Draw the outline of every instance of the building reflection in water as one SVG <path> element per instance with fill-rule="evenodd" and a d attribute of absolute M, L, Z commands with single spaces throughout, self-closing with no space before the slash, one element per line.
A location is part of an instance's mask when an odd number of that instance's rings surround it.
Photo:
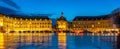
<path fill-rule="evenodd" d="M 80 33 L 80 35 L 78 34 L 70 33 L 61 32 L 57 33 L 53 34 L 55 33 L 35 33 L 37 34 L 33 33 L 19 33 L 21 34 L 17 33 L 19 34 L 9 33 L 0 33 L 0 40 L 1 38 L 0 43 L 0 49 L 50 49 L 48 48 L 53 49 L 82 49 L 86 48 L 90 47 L 88 48 L 103 49 L 119 49 L 120 47 L 120 42 L 119 38 L 120 39 L 118 35 L 118 37 L 116 36 L 88 36 L 82 35 L 82 37 Z M 55 35 L 56 34 L 58 35 Z"/>
<path fill-rule="evenodd" d="M 58 33 L 58 43 L 59 49 L 66 49 L 66 44 L 67 46 L 66 41 L 67 43 L 66 39 L 67 41 L 67 37 L 66 33 L 62 32 Z"/>
<path fill-rule="evenodd" d="M 117 48 L 115 49 L 120 49 L 120 33 L 117 38 Z"/>
<path fill-rule="evenodd" d="M 35 34 L 30 33 L 28 34 L 29 33 L 25 34 L 13 34 L 15 33 L 11 34 L 6 34 L 0 33 L 0 49 L 27 49 L 32 48 L 32 46 L 34 47 L 35 45 L 35 48 L 41 49 L 39 48 L 45 49 L 42 47 L 46 47 L 50 45 L 51 45 L 51 41 L 52 37 L 53 34 L 45 33 L 41 33 L 37 34 L 39 33 Z M 30 45 L 31 47 L 29 47 Z M 41 45 L 43 46 L 40 46 Z"/>

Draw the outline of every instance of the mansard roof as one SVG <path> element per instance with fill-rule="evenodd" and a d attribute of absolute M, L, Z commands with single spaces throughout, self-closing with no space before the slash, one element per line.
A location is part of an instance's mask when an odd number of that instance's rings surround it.
<path fill-rule="evenodd" d="M 115 9 L 112 13 L 114 14 L 117 13 L 120 13 L 120 8 Z"/>
<path fill-rule="evenodd" d="M 41 20 L 39 19 L 45 20 L 45 19 L 49 20 L 48 16 L 19 16 L 11 15 L 6 16 L 12 18 L 21 19 L 21 17 L 24 21 L 24 19 L 28 19 L 35 20 L 36 19 L 37 20 Z"/>
<path fill-rule="evenodd" d="M 62 17 L 61 17 L 56 20 L 65 20 L 66 22 L 66 18 Z"/>
<path fill-rule="evenodd" d="M 77 16 L 72 20 L 74 21 L 76 21 L 79 20 L 77 21 L 82 20 L 105 20 L 110 18 L 110 16 L 108 15 L 105 15 L 101 16 Z"/>

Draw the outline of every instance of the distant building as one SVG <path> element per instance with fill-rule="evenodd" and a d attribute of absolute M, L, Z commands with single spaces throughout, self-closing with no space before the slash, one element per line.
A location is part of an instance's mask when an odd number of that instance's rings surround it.
<path fill-rule="evenodd" d="M 5 15 L 0 13 L 0 31 L 3 32 L 8 32 L 6 33 L 13 32 L 25 33 L 29 32 L 27 33 L 31 32 L 29 33 L 33 32 L 31 33 L 37 32 L 41 32 L 46 31 L 44 32 L 55 31 L 68 31 L 79 32 L 88 31 L 96 33 L 101 32 L 103 33 L 104 31 L 111 32 L 118 32 L 119 34 L 120 28 L 120 8 L 119 8 L 115 10 L 111 13 L 112 14 L 97 16 L 76 16 L 73 20 L 72 22 L 68 22 L 64 16 L 64 14 L 62 11 L 61 16 L 61 17 L 57 19 L 53 19 L 54 23 L 51 22 L 53 21 L 49 18 L 47 17 L 49 16 L 21 16 L 9 15 Z"/>
<path fill-rule="evenodd" d="M 3 26 L 6 31 L 6 32 L 10 33 L 8 32 L 25 32 L 23 33 L 27 32 L 25 33 L 29 32 L 33 32 L 32 33 L 36 32 L 47 31 L 52 31 L 52 20 L 47 17 L 49 16 L 17 16 L 11 15 L 5 16 L 7 15 L 0 14 L 0 26 Z"/>
<path fill-rule="evenodd" d="M 68 23 L 65 17 L 64 18 L 64 13 L 62 11 L 61 16 L 61 17 L 57 19 L 57 22 L 56 27 L 59 31 L 62 30 L 66 30 L 64 31 L 68 30 Z"/>
<path fill-rule="evenodd" d="M 111 15 L 113 19 L 114 25 L 115 23 L 117 27 L 120 28 L 120 8 L 116 9 L 112 12 L 112 14 Z"/>
<path fill-rule="evenodd" d="M 85 30 L 93 32 L 103 31 L 104 30 L 109 30 L 113 28 L 113 25 L 111 20 L 109 16 L 107 15 L 103 16 L 79 16 L 75 17 L 73 21 L 72 22 L 73 28 L 72 26 L 73 30 L 74 31 Z"/>
<path fill-rule="evenodd" d="M 71 31 L 77 32 L 75 31 L 80 31 L 83 30 L 81 31 L 85 30 L 97 33 L 98 32 L 105 32 L 103 31 L 114 32 L 112 31 L 116 32 L 119 32 L 120 24 L 120 12 L 115 12 L 113 13 L 108 15 L 94 16 L 77 16 L 73 19 L 72 24 L 72 28 L 71 26 L 72 30 Z M 117 11 L 118 11 L 118 10 L 117 9 Z"/>

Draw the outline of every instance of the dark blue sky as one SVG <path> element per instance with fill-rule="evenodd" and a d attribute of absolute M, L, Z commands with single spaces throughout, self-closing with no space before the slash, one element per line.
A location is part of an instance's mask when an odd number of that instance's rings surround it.
<path fill-rule="evenodd" d="M 50 17 L 55 18 L 61 17 L 60 16 L 61 12 L 63 11 L 65 15 L 66 19 L 71 21 L 75 16 L 79 15 L 83 16 L 94 15 L 100 15 L 109 14 L 115 9 L 120 7 L 120 0 L 13 0 L 13 2 L 15 2 L 20 8 L 21 9 L 17 9 L 1 1 L 0 2 L 0 6 L 8 7 L 12 9 L 14 9 L 20 12 L 27 13 L 37 13 L 46 14 L 50 13 L 48 14 L 52 14 L 54 15 Z"/>

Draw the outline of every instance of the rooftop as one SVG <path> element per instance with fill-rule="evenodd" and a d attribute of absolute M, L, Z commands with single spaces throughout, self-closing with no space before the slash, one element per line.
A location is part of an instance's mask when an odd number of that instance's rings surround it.
<path fill-rule="evenodd" d="M 67 21 L 65 17 L 64 18 L 64 14 L 65 13 L 61 12 L 61 17 L 56 20 L 63 20 Z"/>
<path fill-rule="evenodd" d="M 41 19 L 44 20 L 46 19 L 49 20 L 48 16 L 21 16 L 9 15 L 10 16 L 6 16 L 12 18 L 21 19 L 22 17 L 23 20 L 27 19 L 36 20 L 34 19 L 39 20 Z"/>
<path fill-rule="evenodd" d="M 101 16 L 76 16 L 73 20 L 73 21 L 82 20 L 102 20 L 109 19 L 111 17 L 108 15 L 103 15 Z"/>
<path fill-rule="evenodd" d="M 114 14 L 115 13 L 120 13 L 120 8 L 115 9 L 112 13 Z"/>

